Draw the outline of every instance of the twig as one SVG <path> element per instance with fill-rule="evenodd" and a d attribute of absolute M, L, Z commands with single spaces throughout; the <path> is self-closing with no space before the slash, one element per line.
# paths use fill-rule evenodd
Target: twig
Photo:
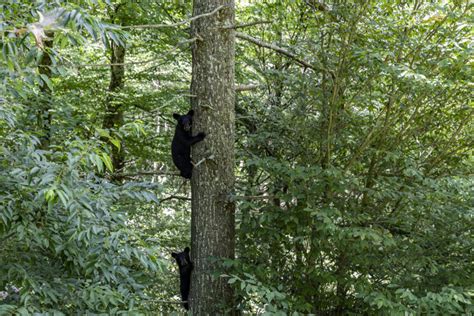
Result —
<path fill-rule="evenodd" d="M 153 24 L 139 25 L 125 26 L 121 28 L 124 29 L 134 29 L 153 28 L 158 28 L 175 27 L 183 25 L 191 22 L 197 19 L 213 15 L 220 11 L 222 9 L 226 7 L 228 5 L 221 5 L 212 11 L 207 13 L 201 14 L 190 18 L 176 23 L 170 24 Z"/>
<path fill-rule="evenodd" d="M 449 156 L 458 150 L 464 147 L 463 145 L 450 148 L 453 150 L 449 150 L 449 145 L 458 144 L 456 138 L 462 131 L 468 122 L 472 121 L 471 115 L 466 115 L 465 119 L 461 122 L 457 129 L 453 132 L 449 140 L 441 150 L 444 150 L 444 152 L 440 152 L 440 154 L 432 159 L 428 164 L 429 168 L 427 169 L 429 170 L 428 175 L 432 171 L 436 169 L 435 167 L 441 160 L 447 156 Z M 432 147 L 434 147 L 432 152 L 440 147 L 439 142 Z M 467 146 L 468 148 L 471 146 Z"/>
<path fill-rule="evenodd" d="M 159 201 L 160 204 L 165 201 L 173 199 L 184 200 L 191 201 L 192 199 L 188 197 L 184 196 L 180 196 L 172 195 L 171 196 L 164 198 L 160 200 Z"/>
<path fill-rule="evenodd" d="M 385 130 L 388 123 L 389 118 L 390 110 L 396 98 L 396 91 L 391 91 L 386 105 L 381 111 L 378 117 L 376 118 L 374 126 L 372 128 L 366 136 L 364 140 L 357 150 L 352 156 L 348 163 L 343 170 L 348 170 L 352 165 L 359 157 L 363 152 L 365 150 L 369 147 L 376 138 L 380 136 L 383 131 Z M 385 114 L 385 121 L 383 119 Z"/>
<path fill-rule="evenodd" d="M 154 59 L 151 59 L 143 61 L 132 62 L 122 63 L 113 63 L 93 64 L 83 64 L 71 65 L 78 68 L 85 67 L 100 67 L 119 66 L 123 66 L 134 65 L 150 63 L 151 62 L 156 61 L 156 58 L 152 58 Z"/>
<path fill-rule="evenodd" d="M 173 176 L 180 176 L 180 174 L 175 172 L 161 171 L 138 171 L 140 172 L 130 173 L 124 173 L 114 174 L 117 176 L 128 177 L 141 176 L 154 175 Z"/>
<path fill-rule="evenodd" d="M 255 44 L 259 46 L 271 49 L 292 59 L 301 65 L 307 68 L 317 71 L 323 71 L 329 73 L 334 79 L 334 73 L 327 69 L 313 65 L 306 61 L 301 59 L 295 54 L 285 49 L 273 44 L 265 42 L 261 40 L 240 32 L 236 32 L 236 37 L 250 42 Z"/>
<path fill-rule="evenodd" d="M 197 167 L 205 161 L 208 160 L 213 160 L 214 158 L 214 154 L 213 156 L 212 154 L 207 157 L 205 157 L 200 160 L 196 163 L 195 164 L 192 160 L 191 163 L 194 166 L 192 167 Z"/>
<path fill-rule="evenodd" d="M 359 157 L 362 153 L 371 143 L 375 137 L 376 136 L 383 130 L 380 128 L 382 125 L 383 114 L 385 113 L 387 108 L 384 108 L 377 118 L 375 124 L 366 136 L 364 140 L 353 155 L 345 167 L 344 170 L 348 170 L 352 165 Z"/>
<path fill-rule="evenodd" d="M 148 302 L 158 303 L 169 304 L 179 304 L 188 303 L 188 301 L 179 301 L 163 300 L 149 300 Z"/>
<path fill-rule="evenodd" d="M 273 22 L 271 21 L 255 21 L 253 22 L 245 23 L 233 25 L 231 25 L 220 27 L 222 29 L 235 29 L 247 27 L 256 25 L 261 24 L 269 24 Z"/>
<path fill-rule="evenodd" d="M 173 199 L 190 200 L 192 199 L 186 196 L 180 196 L 176 195 L 181 189 L 185 183 L 187 181 L 183 181 L 175 192 L 169 196 L 160 200 L 160 204 L 164 201 L 170 200 Z"/>

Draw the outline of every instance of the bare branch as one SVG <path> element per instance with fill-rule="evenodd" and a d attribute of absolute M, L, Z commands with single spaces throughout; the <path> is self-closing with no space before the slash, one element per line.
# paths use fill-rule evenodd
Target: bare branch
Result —
<path fill-rule="evenodd" d="M 190 18 L 176 23 L 170 24 L 153 24 L 139 25 L 125 26 L 121 28 L 123 29 L 135 29 L 156 28 L 160 28 L 175 27 L 187 24 L 197 19 L 214 15 L 222 9 L 228 6 L 224 5 L 221 5 L 212 11 L 207 13 L 201 14 Z"/>
<path fill-rule="evenodd" d="M 285 49 L 273 44 L 265 42 L 261 40 L 240 32 L 236 32 L 236 37 L 250 42 L 262 47 L 268 48 L 273 50 L 292 59 L 301 65 L 307 68 L 317 71 L 321 71 L 325 72 L 330 73 L 333 78 L 335 76 L 333 72 L 325 68 L 313 65 L 306 61 L 301 59 L 295 54 Z"/>
<path fill-rule="evenodd" d="M 155 303 L 168 304 L 181 304 L 189 302 L 187 301 L 179 301 L 163 300 L 150 300 L 146 302 L 150 302 Z"/>
<path fill-rule="evenodd" d="M 180 174 L 175 172 L 161 171 L 138 171 L 140 172 L 130 173 L 121 173 L 115 174 L 116 176 L 127 177 L 146 176 L 150 175 L 167 176 L 180 176 Z"/>
<path fill-rule="evenodd" d="M 161 203 L 168 200 L 174 199 L 190 201 L 193 199 L 190 198 L 185 196 L 181 196 L 171 195 L 171 196 L 164 198 L 158 201 Z"/>
<path fill-rule="evenodd" d="M 247 27 L 262 24 L 270 24 L 273 22 L 271 21 L 256 21 L 252 22 L 233 25 L 230 25 L 221 27 L 221 29 L 235 29 Z"/>
<path fill-rule="evenodd" d="M 122 63 L 112 63 L 92 64 L 80 64 L 72 65 L 72 66 L 80 68 L 85 67 L 101 67 L 120 66 L 124 66 L 133 65 L 146 64 L 151 62 L 156 61 L 156 58 L 152 58 L 154 59 L 150 59 L 143 61 L 132 62 Z"/>

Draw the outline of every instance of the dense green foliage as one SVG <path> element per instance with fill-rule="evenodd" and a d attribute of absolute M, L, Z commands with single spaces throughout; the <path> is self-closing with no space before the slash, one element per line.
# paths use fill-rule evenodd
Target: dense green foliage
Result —
<path fill-rule="evenodd" d="M 472 177 L 474 136 L 472 95 L 473 81 L 472 7 L 466 1 L 412 2 L 390 1 L 273 1 L 238 2 L 236 16 L 239 23 L 262 22 L 236 30 L 257 39 L 253 43 L 238 35 L 236 85 L 254 85 L 251 90 L 238 92 L 236 110 L 238 139 L 236 145 L 237 259 L 223 263 L 225 277 L 235 286 L 239 307 L 248 314 L 463 314 L 474 313 L 474 182 Z M 150 313 L 180 311 L 181 307 L 168 301 L 179 300 L 177 273 L 169 254 L 190 244 L 190 184 L 175 175 L 169 148 L 173 130 L 172 112 L 185 112 L 188 107 L 191 65 L 189 23 L 177 23 L 190 17 L 191 5 L 188 1 L 6 1 L 0 4 L 0 211 L 0 315 L 12 313 Z M 126 46 L 124 87 L 113 91 L 109 90 L 111 45 Z M 117 103 L 124 116 L 119 125 L 106 130 L 102 124 L 109 103 Z M 118 151 L 124 155 L 124 170 L 113 169 L 113 156 Z M 47 46 L 43 32 L 55 34 L 51 49 Z M 51 65 L 46 65 L 44 55 L 51 56 Z M 173 27 L 161 27 L 156 24 L 177 24 Z"/>

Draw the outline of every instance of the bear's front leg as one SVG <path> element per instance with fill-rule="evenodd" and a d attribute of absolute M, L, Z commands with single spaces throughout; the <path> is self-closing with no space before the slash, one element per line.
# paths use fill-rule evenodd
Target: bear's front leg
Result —
<path fill-rule="evenodd" d="M 205 138 L 206 134 L 203 132 L 201 132 L 196 135 L 197 136 L 192 136 L 189 141 L 189 145 L 193 145 L 201 141 Z"/>

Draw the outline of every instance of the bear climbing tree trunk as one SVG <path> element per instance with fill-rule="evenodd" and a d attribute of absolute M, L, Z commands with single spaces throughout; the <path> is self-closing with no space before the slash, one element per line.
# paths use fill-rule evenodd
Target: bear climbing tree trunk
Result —
<path fill-rule="evenodd" d="M 196 16 L 211 12 L 216 13 L 193 20 L 191 27 L 192 36 L 197 39 L 193 45 L 192 81 L 191 85 L 192 99 L 192 107 L 195 111 L 193 127 L 193 132 L 202 131 L 206 133 L 206 139 L 192 147 L 192 156 L 194 163 L 206 159 L 193 170 L 192 181 L 192 255 L 195 266 L 192 277 L 191 288 L 191 308 L 194 315 L 232 314 L 233 293 L 225 278 L 213 279 L 212 274 L 216 269 L 215 258 L 233 258 L 235 246 L 235 203 L 229 198 L 233 192 L 235 178 L 234 171 L 235 100 L 234 81 L 235 30 L 228 27 L 234 24 L 234 0 L 193 0 L 193 15 Z"/>

